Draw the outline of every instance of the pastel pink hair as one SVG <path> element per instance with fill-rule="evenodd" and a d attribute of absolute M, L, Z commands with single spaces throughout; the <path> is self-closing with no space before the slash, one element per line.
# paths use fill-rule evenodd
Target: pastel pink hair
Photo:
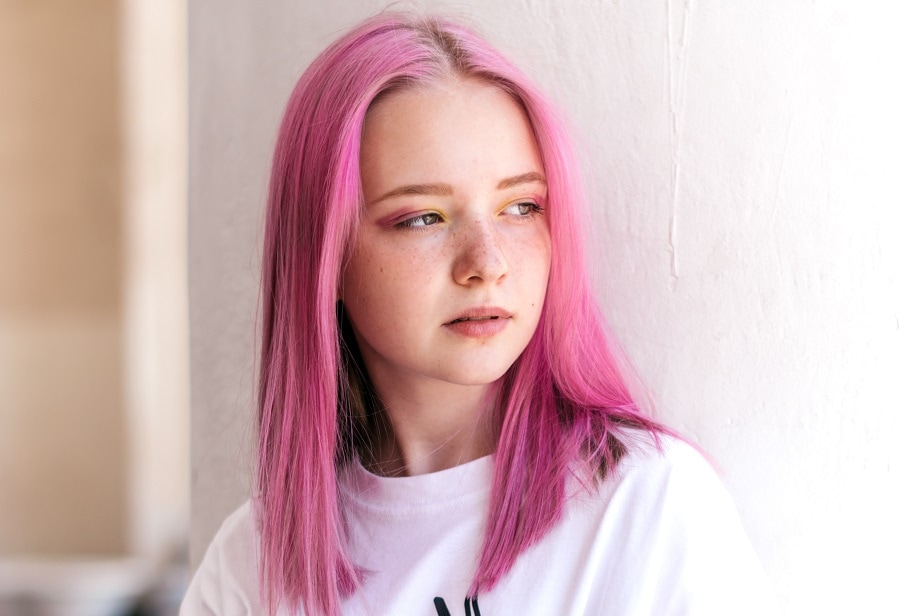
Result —
<path fill-rule="evenodd" d="M 520 554 L 546 534 L 561 517 L 567 478 L 576 459 L 590 465 L 599 481 L 614 469 L 629 445 L 622 428 L 638 428 L 655 438 L 663 429 L 641 412 L 622 374 L 622 359 L 614 346 L 589 284 L 580 229 L 587 217 L 581 178 L 564 127 L 553 107 L 519 70 L 470 30 L 442 19 L 390 12 L 368 20 L 327 48 L 301 77 L 288 102 L 275 149 L 267 211 L 262 279 L 262 318 L 259 400 L 258 476 L 255 509 L 261 536 L 261 580 L 265 601 L 273 613 L 280 604 L 328 616 L 340 614 L 340 599 L 357 589 L 362 575 L 348 557 L 336 475 L 366 431 L 352 405 L 351 342 L 345 341 L 336 307 L 342 267 L 352 246 L 362 200 L 359 165 L 361 133 L 366 114 L 375 99 L 396 90 L 450 78 L 475 78 L 507 92 L 526 111 L 540 151 L 548 186 L 547 212 L 552 241 L 552 262 L 543 314 L 533 340 L 495 388 L 497 437 L 493 485 L 486 535 L 470 595 L 489 590 L 508 572 Z"/>

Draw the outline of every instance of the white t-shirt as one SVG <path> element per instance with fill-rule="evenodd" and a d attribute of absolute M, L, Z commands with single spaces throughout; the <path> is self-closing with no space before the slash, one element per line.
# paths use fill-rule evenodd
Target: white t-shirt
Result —
<path fill-rule="evenodd" d="M 596 490 L 585 490 L 577 479 L 572 480 L 562 520 L 541 541 L 527 550 L 495 588 L 477 597 L 481 616 L 551 614 L 555 616 L 610 615 L 692 615 L 771 614 L 777 612 L 769 583 L 741 525 L 730 496 L 711 467 L 697 451 L 680 441 L 665 439 L 662 455 L 649 445 L 632 446 L 615 473 Z M 371 572 L 360 589 L 342 603 L 343 614 L 358 616 L 465 616 L 464 599 L 472 580 L 483 538 L 494 461 L 489 456 L 441 472 L 411 477 L 386 478 L 373 475 L 356 463 L 341 477 L 351 554 L 356 564 Z M 257 538 L 249 502 L 228 517 L 210 546 L 183 602 L 181 616 L 264 614 L 259 596 Z M 438 597 L 446 609 L 435 607 Z"/>

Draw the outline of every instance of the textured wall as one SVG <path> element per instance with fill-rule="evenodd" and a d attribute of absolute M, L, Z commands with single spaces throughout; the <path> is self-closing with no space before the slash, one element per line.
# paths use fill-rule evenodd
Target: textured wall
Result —
<path fill-rule="evenodd" d="M 899 576 L 900 535 L 892 521 L 900 518 L 900 488 L 895 441 L 900 434 L 900 281 L 898 155 L 897 41 L 890 29 L 899 15 L 884 2 L 567 2 L 504 0 L 496 2 L 419 3 L 473 18 L 487 36 L 522 64 L 567 110 L 582 144 L 596 210 L 591 225 L 599 293 L 611 321 L 654 394 L 661 418 L 697 441 L 719 462 L 752 537 L 790 613 L 885 613 L 900 610 L 900 599 L 887 591 Z M 246 496 L 252 452 L 253 335 L 262 204 L 273 135 L 289 89 L 308 61 L 343 28 L 383 7 L 381 2 L 294 3 L 281 0 L 254 7 L 234 1 L 190 3 L 191 137 L 191 248 L 194 558 L 198 558 L 223 516 Z"/>

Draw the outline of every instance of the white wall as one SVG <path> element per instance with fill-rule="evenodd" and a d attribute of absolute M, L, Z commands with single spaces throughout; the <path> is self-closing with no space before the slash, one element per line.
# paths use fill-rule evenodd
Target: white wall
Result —
<path fill-rule="evenodd" d="M 566 108 L 583 143 L 595 200 L 596 274 L 606 312 L 656 398 L 660 417 L 704 446 L 717 461 L 789 613 L 897 613 L 900 599 L 891 589 L 900 577 L 900 482 L 895 441 L 900 434 L 900 218 L 898 92 L 897 10 L 888 2 L 560 2 L 548 0 L 500 0 L 493 2 L 420 3 L 472 17 L 490 39 L 521 63 Z M 347 26 L 383 7 L 383 2 L 340 0 L 318 3 L 276 1 L 260 4 L 190 2 L 191 265 L 194 552 L 195 562 L 226 512 L 247 496 L 252 455 L 253 344 L 261 219 L 268 162 L 282 106 L 297 76 L 316 53 Z"/>

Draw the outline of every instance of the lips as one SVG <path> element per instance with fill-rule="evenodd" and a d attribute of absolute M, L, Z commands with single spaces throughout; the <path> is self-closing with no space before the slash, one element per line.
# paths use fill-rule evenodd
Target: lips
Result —
<path fill-rule="evenodd" d="M 489 316 L 485 317 L 462 317 L 454 320 L 450 323 L 454 323 L 470 321 L 478 321 L 491 320 L 501 318 L 497 316 Z"/>
<path fill-rule="evenodd" d="M 503 308 L 490 306 L 486 307 L 479 307 L 468 309 L 464 311 L 446 324 L 447 325 L 464 322 L 477 321 L 483 321 L 503 319 L 508 319 L 512 317 L 511 313 Z"/>
<path fill-rule="evenodd" d="M 489 338 L 503 331 L 510 321 L 512 316 L 508 311 L 498 307 L 479 307 L 466 310 L 444 325 L 446 329 L 454 333 L 467 338 Z"/>

